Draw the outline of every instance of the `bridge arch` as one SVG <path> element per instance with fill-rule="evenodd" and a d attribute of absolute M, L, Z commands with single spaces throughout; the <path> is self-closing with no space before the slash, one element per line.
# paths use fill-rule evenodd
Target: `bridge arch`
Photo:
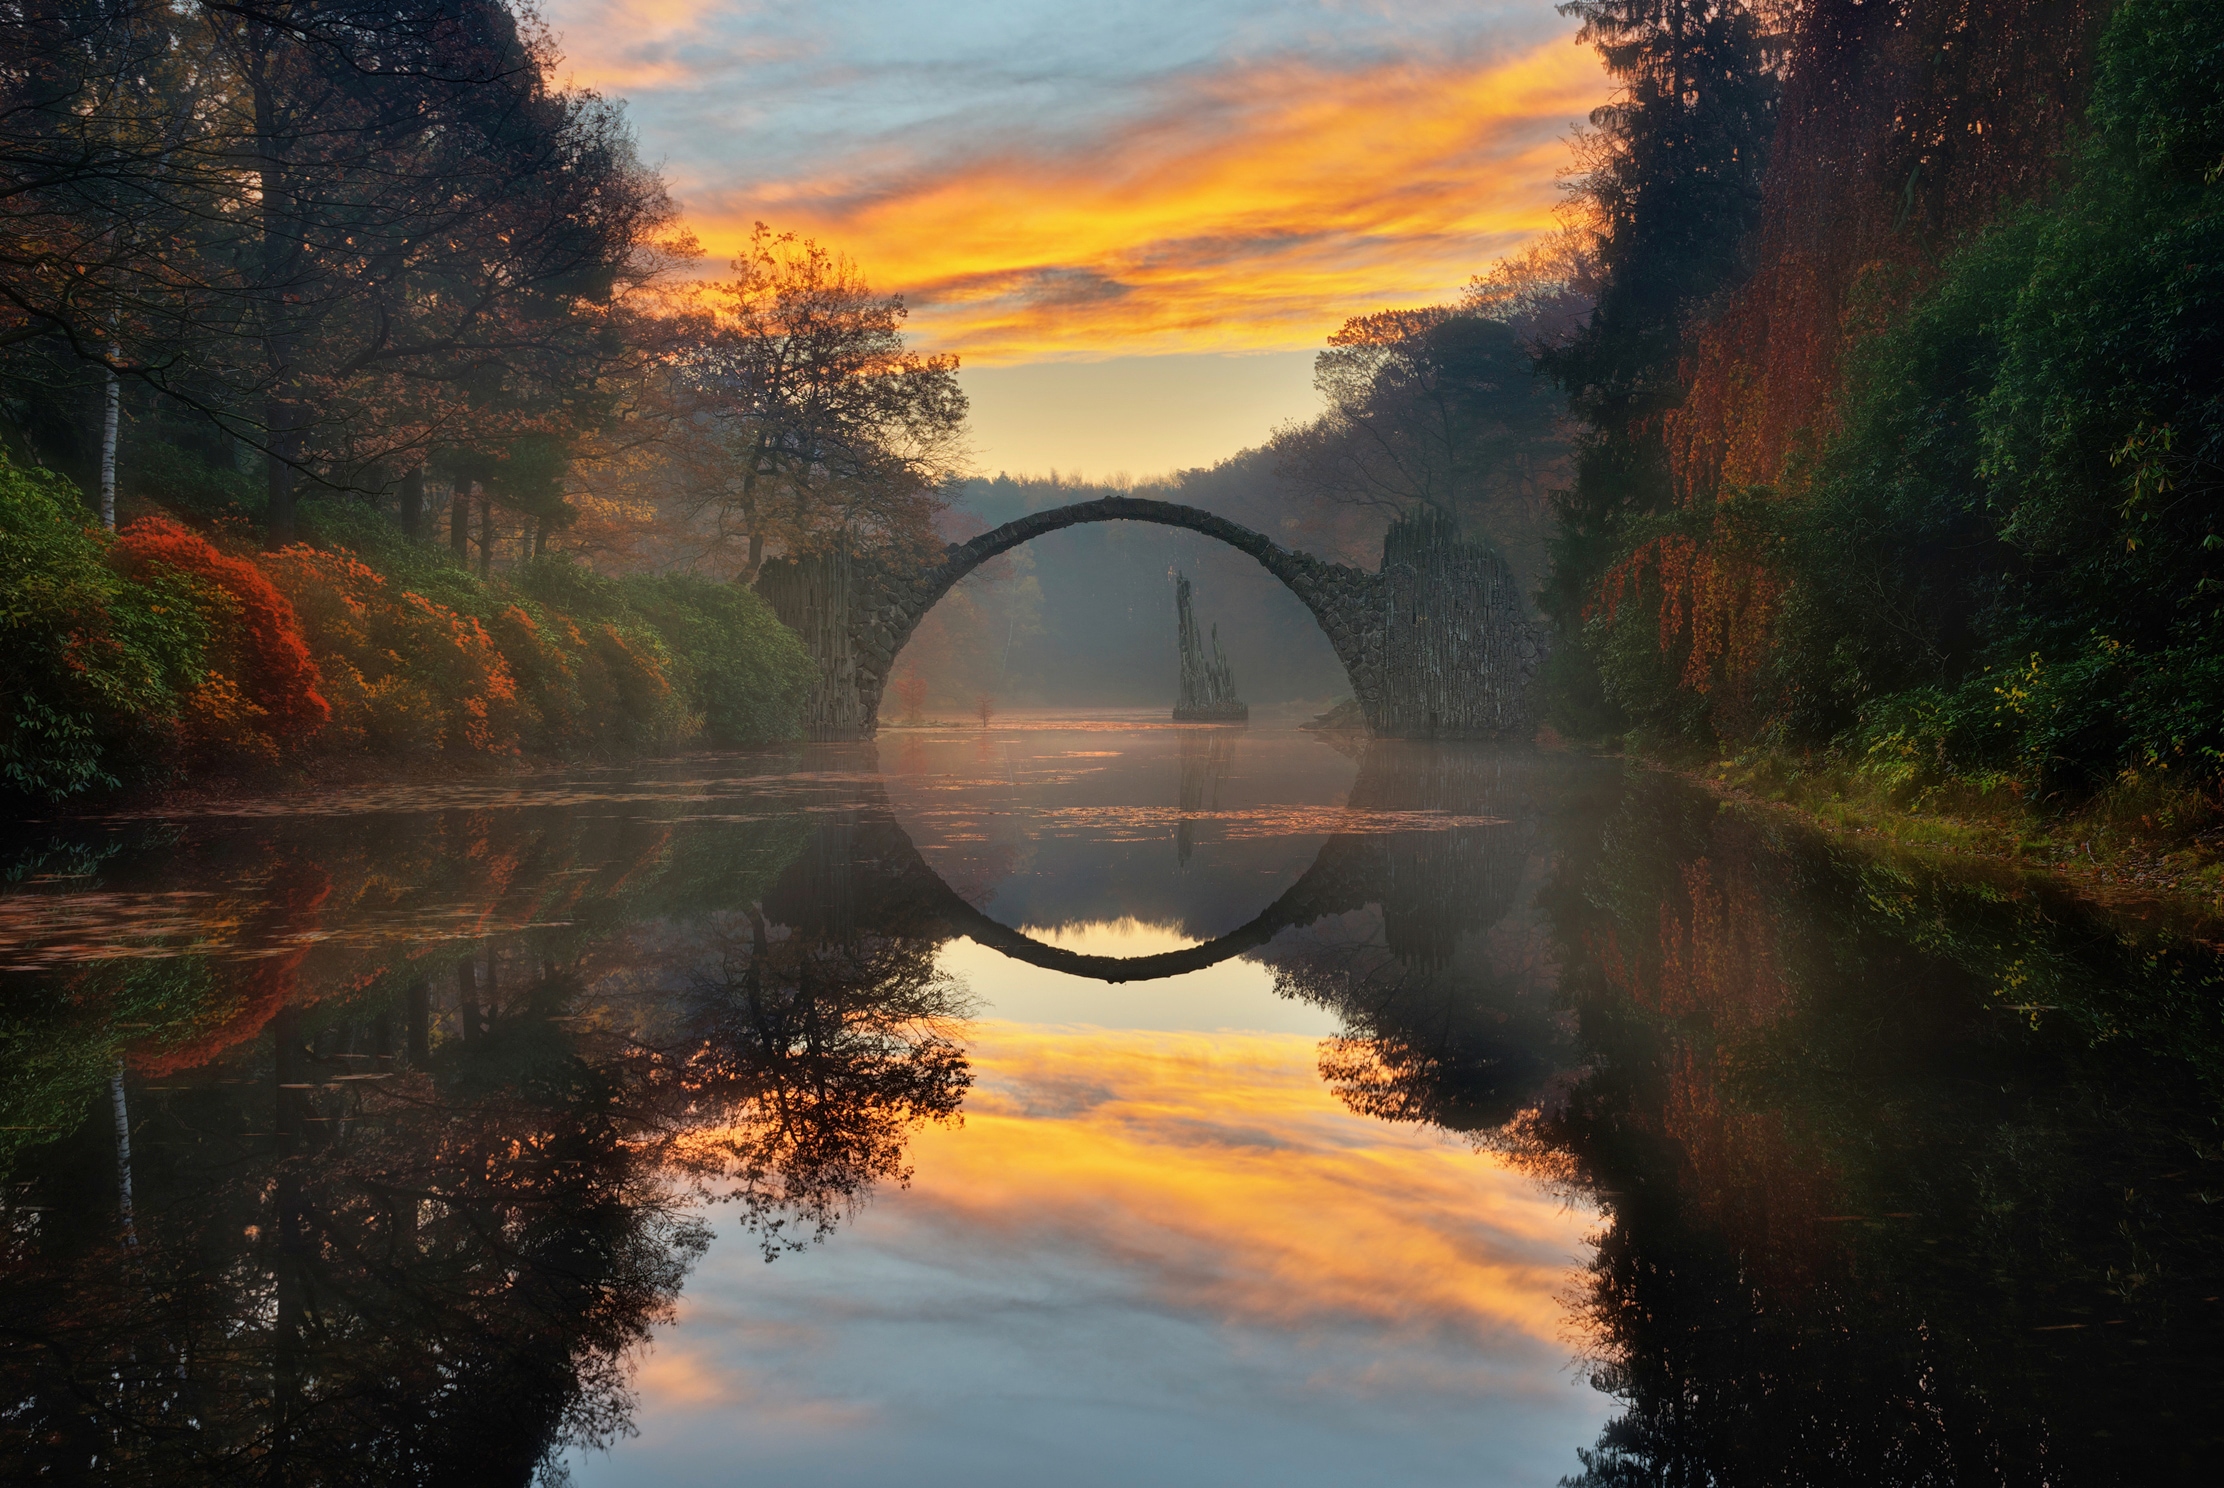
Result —
<path fill-rule="evenodd" d="M 1204 969 L 1266 946 L 1280 933 L 1373 904 L 1381 907 L 1390 951 L 1415 964 L 1443 961 L 1462 927 L 1495 924 L 1512 910 L 1523 880 L 1531 834 L 1514 818 L 1475 809 L 1495 804 L 1473 794 L 1496 755 L 1431 763 L 1376 753 L 1399 745 L 1373 746 L 1350 793 L 1353 813 L 1346 828 L 1330 835 L 1295 881 L 1247 922 L 1199 944 L 1132 958 L 1089 954 L 1046 943 L 996 919 L 958 893 L 923 854 L 898 818 L 879 780 L 866 781 L 848 807 L 818 816 L 811 845 L 763 900 L 772 919 L 836 939 L 866 933 L 970 939 L 1024 965 L 1113 984 L 1154 981 Z M 1384 811 L 1421 820 L 1390 828 L 1370 818 Z M 1456 823 L 1425 820 L 1441 814 L 1464 818 Z"/>
<path fill-rule="evenodd" d="M 1141 521 L 1198 532 L 1245 553 L 1295 593 L 1317 620 L 1343 666 L 1372 732 L 1403 737 L 1524 737 L 1535 728 L 1528 692 L 1543 651 L 1540 637 L 1528 623 L 1506 565 L 1485 546 L 1460 540 L 1446 525 L 1425 520 L 1395 524 L 1386 539 L 1383 570 L 1375 574 L 1283 547 L 1261 533 L 1199 508 L 1138 497 L 1112 496 L 1029 514 L 944 550 L 939 560 L 908 569 L 840 552 L 766 563 L 756 585 L 782 620 L 802 636 L 819 668 L 806 709 L 806 731 L 820 739 L 869 738 L 878 728 L 878 709 L 896 657 L 932 606 L 982 563 L 1047 533 L 1096 522 Z"/>

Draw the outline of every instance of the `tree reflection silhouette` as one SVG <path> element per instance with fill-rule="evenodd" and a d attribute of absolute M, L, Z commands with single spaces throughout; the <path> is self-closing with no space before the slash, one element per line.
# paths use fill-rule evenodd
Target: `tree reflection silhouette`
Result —
<path fill-rule="evenodd" d="M 1396 829 L 1350 831 L 1330 840 L 1307 878 L 1317 884 L 1318 907 L 1339 909 L 1281 934 L 1260 957 L 1273 968 L 1277 991 L 1333 1010 L 1344 1027 L 1321 1047 L 1320 1072 L 1344 1102 L 1362 1115 L 1487 1136 L 1546 1098 L 1548 1084 L 1573 1054 L 1530 903 L 1548 838 L 1554 767 L 1515 753 L 1418 747 L 1380 740 L 1367 749 L 1349 802 L 1363 829 L 1369 817 L 1403 825 Z"/>
<path fill-rule="evenodd" d="M 627 1425 L 623 1358 L 664 1315 L 705 1235 L 632 1138 L 622 1083 L 580 1056 L 561 1024 L 577 985 L 557 975 L 535 980 L 417 1068 L 394 1042 L 394 1018 L 280 1009 L 255 1044 L 179 1088 L 139 1094 L 133 1243 L 125 1244 L 94 1182 L 93 1127 L 47 1153 L 32 1186 L 45 1201 L 33 1225 L 18 1224 L 6 1290 L 9 1453 L 32 1474 L 122 1482 L 525 1482 L 555 1444 L 608 1442 Z"/>
<path fill-rule="evenodd" d="M 768 1257 L 824 1239 L 876 1183 L 909 1181 L 904 1149 L 919 1124 L 955 1121 L 972 1078 L 954 1030 L 969 1009 L 959 986 L 936 969 L 934 940 L 863 935 L 823 939 L 769 926 L 762 912 L 753 912 L 747 950 L 728 957 L 718 978 L 698 978 L 690 1000 L 689 1041 L 681 1050 L 644 1053 L 642 1085 L 678 1112 L 667 1124 L 670 1160 L 741 1206 Z"/>
<path fill-rule="evenodd" d="M 1973 883 L 1792 838 L 1665 782 L 1637 781 L 1596 832 L 1571 837 L 1546 901 L 1566 964 L 1562 997 L 1579 1018 L 1586 1073 L 1516 1144 L 1542 1168 L 1597 1195 L 1607 1220 L 1578 1304 L 1595 1377 L 1626 1409 L 1584 1459 L 1579 1485 L 1716 1484 L 2138 1483 L 2191 1480 L 2219 1447 L 2217 1295 L 2224 1290 L 2224 1225 L 2207 1197 L 2224 1186 L 2216 1123 L 2224 1067 L 2214 950 L 2055 902 L 2026 885 Z"/>
<path fill-rule="evenodd" d="M 185 1025 L 213 1061 L 159 1055 L 124 1085 L 133 1205 L 122 1223 L 114 1125 L 56 1109 L 65 1136 L 22 1152 L 8 1195 L 0 1353 L 0 1447 L 13 1477 L 156 1483 L 527 1483 L 569 1446 L 607 1444 L 630 1429 L 629 1357 L 666 1317 L 710 1232 L 699 1202 L 705 1193 L 736 1199 L 770 1255 L 823 1236 L 877 1183 L 905 1179 L 904 1143 L 922 1121 L 954 1119 L 970 1077 L 955 1035 L 964 1000 L 933 968 L 934 942 L 826 920 L 824 830 L 755 904 L 734 912 L 706 907 L 698 852 L 656 835 L 594 870 L 626 897 L 568 898 L 557 926 L 417 952 L 405 943 L 305 974 L 301 955 L 149 962 L 92 981 L 68 972 L 10 984 L 11 1032 L 85 1021 L 53 988 L 68 983 L 136 1010 L 165 987 L 207 988 L 192 1005 L 239 1009 L 249 1033 Z M 576 884 L 573 851 L 513 820 L 469 822 L 478 858 L 504 863 L 501 892 Z M 718 966 L 627 1001 L 597 966 L 601 939 L 623 929 L 625 964 L 687 958 L 726 939 Z M 729 863 L 761 861 L 751 843 L 728 838 Z M 321 884 L 344 876 L 301 858 L 301 873 Z M 321 938 L 308 920 L 287 929 L 304 946 Z"/>
<path fill-rule="evenodd" d="M 1982 884 L 1817 846 L 1616 763 L 1381 744 L 1366 752 L 1347 823 L 1276 903 L 1221 941 L 1120 964 L 1024 941 L 938 880 L 865 777 L 848 776 L 837 800 L 708 833 L 460 812 L 411 846 L 259 841 L 241 857 L 283 866 L 284 884 L 224 923 L 266 927 L 248 953 L 59 970 L 5 983 L 4 1031 L 21 1058 L 0 1093 L 16 1165 L 4 1210 L 0 1446 L 16 1476 L 154 1483 L 526 1482 L 564 1448 L 628 1430 L 627 1360 L 666 1316 L 708 1235 L 706 1197 L 734 1203 L 769 1258 L 824 1238 L 878 1186 L 907 1180 L 906 1147 L 925 1123 L 956 1121 L 969 1088 L 963 990 L 936 972 L 937 947 L 963 933 L 1038 965 L 1112 980 L 1178 974 L 1246 953 L 1341 1021 L 1320 1070 L 1353 1111 L 1457 1131 L 1600 1207 L 1596 1257 L 1570 1297 L 1588 1369 L 1622 1413 L 1583 1457 L 1579 1484 L 2118 1483 L 2189 1479 L 2219 1450 L 2217 1297 L 2224 1294 L 2224 970 L 2211 946 L 2073 910 L 2015 883 Z M 339 932 L 362 903 L 467 937 L 360 943 Z"/>

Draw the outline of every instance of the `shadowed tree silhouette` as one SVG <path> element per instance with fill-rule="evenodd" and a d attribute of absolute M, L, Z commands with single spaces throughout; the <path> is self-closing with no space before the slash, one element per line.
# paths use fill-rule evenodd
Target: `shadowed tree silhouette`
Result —
<path fill-rule="evenodd" d="M 740 1203 L 768 1258 L 825 1239 L 879 1182 L 908 1182 L 904 1153 L 910 1134 L 922 1123 L 955 1121 L 972 1078 L 956 1036 L 968 1006 L 959 985 L 935 968 L 936 940 L 864 934 L 823 939 L 768 924 L 762 911 L 751 911 L 749 943 L 729 953 L 719 976 L 696 980 L 684 1053 L 646 1055 L 645 1085 L 681 1103 L 668 1148 L 672 1159 L 724 1198 Z"/>

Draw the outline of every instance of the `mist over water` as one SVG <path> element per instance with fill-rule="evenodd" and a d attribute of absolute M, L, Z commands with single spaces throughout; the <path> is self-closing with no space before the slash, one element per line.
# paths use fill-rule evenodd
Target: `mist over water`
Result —
<path fill-rule="evenodd" d="M 1289 723 L 1299 723 L 1350 693 L 1349 681 L 1319 625 L 1297 597 L 1251 558 L 1213 539 L 1175 528 L 1124 522 L 1086 525 L 1049 534 L 981 567 L 927 614 L 897 660 L 897 674 L 915 674 L 927 683 L 934 718 L 970 719 L 976 698 L 987 694 L 1002 708 L 1041 709 L 1096 717 L 1140 708 L 1161 716 L 1180 672 L 1174 636 L 1175 574 L 1186 573 L 1195 585 L 1199 621 L 1217 627 L 1244 700 Z M 1041 505 L 1058 505 L 1108 492 L 1043 485 L 1029 490 L 1030 502 L 987 500 L 977 488 L 959 526 L 997 526 Z"/>
<path fill-rule="evenodd" d="M 195 812 L 36 824 L 13 843 L 0 928 L 9 1063 L 0 1082 L 9 1248 L 1 1289 L 9 1476 L 152 1483 L 478 1481 L 858 1483 L 1609 1482 L 1641 1462 L 1726 1481 L 1955 1482 L 1980 1461 L 2003 1482 L 2113 1483 L 2173 1478 L 2216 1447 L 2215 951 L 2160 927 L 2094 917 L 2030 889 L 1833 851 L 1614 760 L 1253 730 L 1041 719 L 1006 728 L 886 730 L 878 744 L 211 804 Z"/>

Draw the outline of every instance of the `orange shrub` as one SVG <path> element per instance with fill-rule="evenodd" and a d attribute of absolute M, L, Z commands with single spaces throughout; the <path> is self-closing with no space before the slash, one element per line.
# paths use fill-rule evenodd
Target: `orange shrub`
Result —
<path fill-rule="evenodd" d="M 186 698 L 181 721 L 190 746 L 222 753 L 270 757 L 280 749 L 297 746 L 324 728 L 332 711 L 321 689 L 321 676 L 292 604 L 252 562 L 222 553 L 204 538 L 163 517 L 147 517 L 122 529 L 112 553 L 123 572 L 140 579 L 159 569 L 183 579 L 203 606 L 213 637 L 208 675 Z"/>
<path fill-rule="evenodd" d="M 265 557 L 262 563 L 298 607 L 319 661 L 328 677 L 335 707 L 334 744 L 402 754 L 422 754 L 444 749 L 460 753 L 516 755 L 522 718 L 515 677 L 487 630 L 474 618 L 393 585 L 350 553 L 296 545 Z"/>

